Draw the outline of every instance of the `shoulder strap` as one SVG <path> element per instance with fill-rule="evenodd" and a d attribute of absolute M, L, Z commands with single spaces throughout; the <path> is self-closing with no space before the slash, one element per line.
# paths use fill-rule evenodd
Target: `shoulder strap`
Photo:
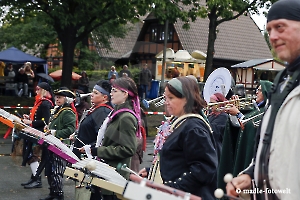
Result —
<path fill-rule="evenodd" d="M 115 112 L 110 116 L 110 120 L 111 120 L 118 114 L 122 112 L 129 112 L 135 116 L 137 119 L 137 115 L 131 110 L 126 108 L 121 108 L 123 109 L 120 109 Z"/>
<path fill-rule="evenodd" d="M 201 115 L 197 114 L 186 114 L 182 116 L 175 120 L 172 124 L 170 128 L 170 132 L 174 132 L 173 131 L 176 125 L 184 120 L 186 120 L 188 118 L 192 117 L 201 119 L 207 126 L 209 128 L 211 135 L 213 132 L 211 126 L 209 124 Z"/>
<path fill-rule="evenodd" d="M 68 107 L 63 107 L 65 108 L 61 108 L 57 113 L 53 115 L 52 120 L 49 121 L 51 121 L 56 118 L 60 115 L 62 111 L 69 110 L 74 114 L 76 114 L 73 110 L 72 108 Z"/>
<path fill-rule="evenodd" d="M 111 109 L 109 110 L 113 110 L 114 109 L 110 106 L 106 104 L 100 104 L 99 107 L 105 107 Z"/>
<path fill-rule="evenodd" d="M 46 98 L 41 99 L 44 100 L 49 101 L 53 108 L 54 104 L 53 103 L 50 99 Z"/>

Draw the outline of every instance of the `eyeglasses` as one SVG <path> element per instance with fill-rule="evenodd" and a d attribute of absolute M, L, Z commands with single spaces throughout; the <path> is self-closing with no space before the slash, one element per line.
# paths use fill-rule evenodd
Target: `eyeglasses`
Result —
<path fill-rule="evenodd" d="M 112 88 L 111 91 L 113 93 L 117 93 L 115 92 L 122 91 L 115 88 Z"/>
<path fill-rule="evenodd" d="M 112 88 L 111 91 L 111 93 L 115 93 L 119 91 L 123 92 L 127 92 L 125 91 L 124 91 L 114 88 Z"/>
<path fill-rule="evenodd" d="M 257 90 L 256 88 L 256 92 L 261 92 L 262 91 L 261 88 L 258 88 Z"/>

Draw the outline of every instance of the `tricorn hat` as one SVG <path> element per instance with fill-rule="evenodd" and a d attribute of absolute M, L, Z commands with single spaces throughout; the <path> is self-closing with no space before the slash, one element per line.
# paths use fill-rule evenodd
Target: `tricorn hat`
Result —
<path fill-rule="evenodd" d="M 66 87 L 60 87 L 59 89 L 54 91 L 54 94 L 57 95 L 63 96 L 73 98 L 77 97 L 76 96 L 76 95 Z"/>

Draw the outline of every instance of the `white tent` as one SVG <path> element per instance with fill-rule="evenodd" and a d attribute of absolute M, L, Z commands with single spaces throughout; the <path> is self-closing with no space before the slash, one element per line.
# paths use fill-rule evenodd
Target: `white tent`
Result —
<path fill-rule="evenodd" d="M 196 50 L 192 52 L 191 55 L 193 58 L 200 60 L 205 60 L 207 56 L 204 52 L 197 50 Z"/>
<path fill-rule="evenodd" d="M 178 62 L 187 60 L 192 59 L 192 57 L 187 50 L 178 50 L 175 54 L 174 61 Z"/>
<path fill-rule="evenodd" d="M 167 48 L 166 51 L 166 59 L 170 59 L 168 60 L 174 59 L 175 55 L 174 50 L 170 48 Z M 162 51 L 158 53 L 155 57 L 158 59 L 163 59 L 163 51 Z"/>

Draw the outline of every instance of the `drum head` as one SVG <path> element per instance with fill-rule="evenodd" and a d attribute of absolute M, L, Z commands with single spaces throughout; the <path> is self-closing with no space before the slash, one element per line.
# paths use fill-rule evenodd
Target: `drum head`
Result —
<path fill-rule="evenodd" d="M 224 96 L 226 96 L 228 92 L 231 87 L 231 75 L 228 69 L 222 67 L 215 70 L 210 74 L 204 86 L 203 93 L 204 98 L 207 103 L 209 103 L 210 99 L 210 96 L 216 93 L 220 93 L 223 94 L 222 87 L 222 85 L 225 86 L 225 92 Z"/>

